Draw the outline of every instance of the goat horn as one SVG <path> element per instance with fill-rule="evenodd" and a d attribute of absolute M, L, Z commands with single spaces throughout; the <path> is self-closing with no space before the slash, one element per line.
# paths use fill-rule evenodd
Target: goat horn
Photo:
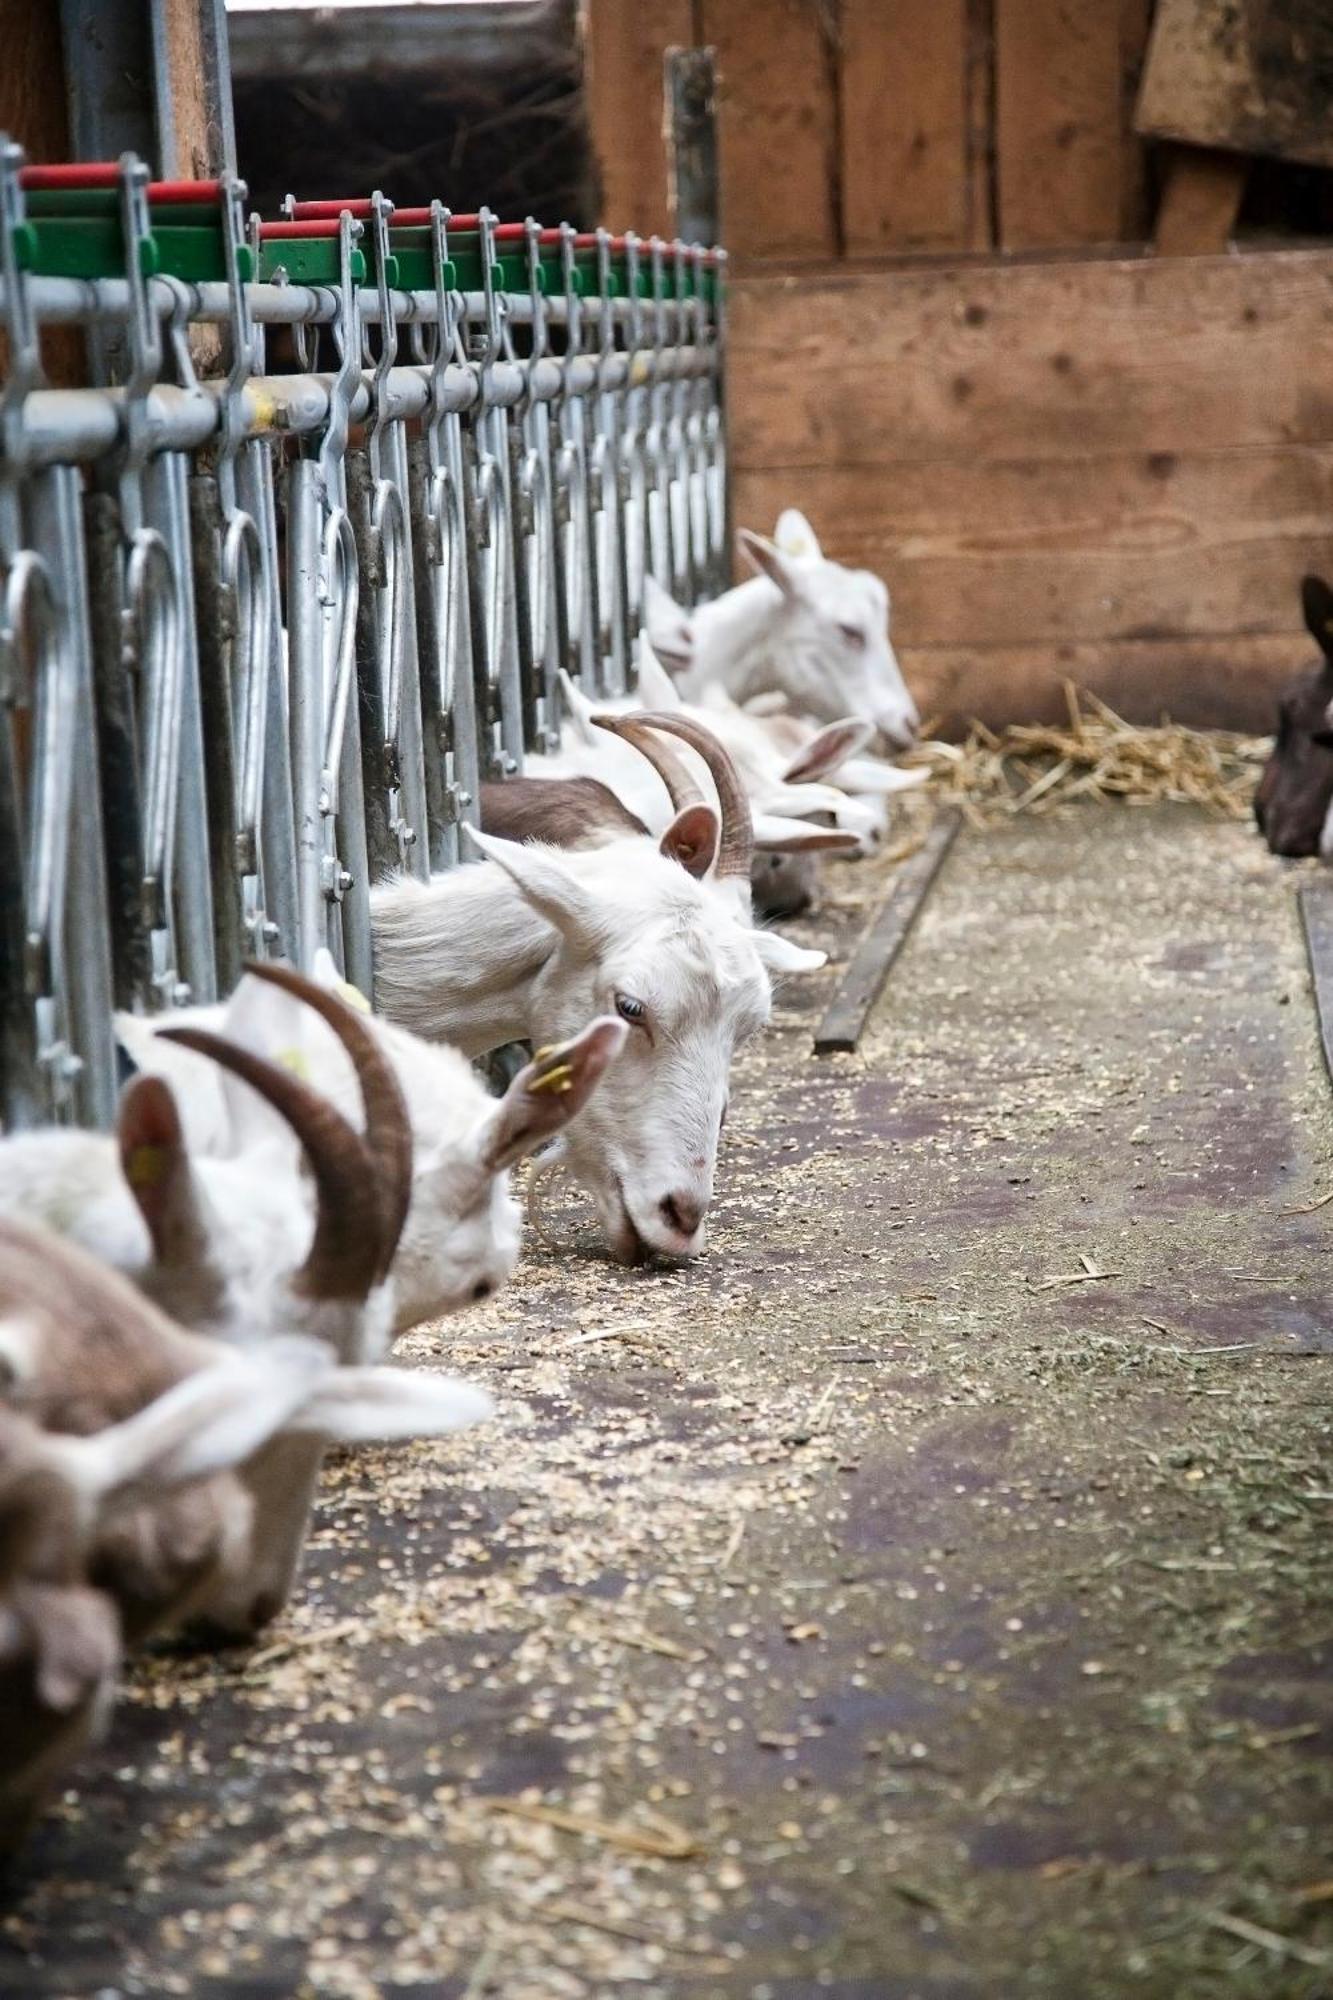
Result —
<path fill-rule="evenodd" d="M 310 1161 L 318 1192 L 315 1232 L 306 1261 L 293 1283 L 306 1296 L 318 1299 L 363 1299 L 377 1280 L 382 1260 L 382 1222 L 374 1161 L 362 1137 L 329 1101 L 288 1071 L 210 1031 L 182 1026 L 159 1029 L 161 1037 L 192 1049 L 240 1077 L 272 1105 L 296 1133 Z"/>
<path fill-rule="evenodd" d="M 719 738 L 695 717 L 684 713 L 645 711 L 634 717 L 639 724 L 680 737 L 699 753 L 707 765 L 715 785 L 720 811 L 721 829 L 715 873 L 717 879 L 740 878 L 749 882 L 754 846 L 752 811 L 734 762 Z"/>
<path fill-rule="evenodd" d="M 647 725 L 644 713 L 596 714 L 591 719 L 595 725 L 630 742 L 653 767 L 664 784 L 674 811 L 678 813 L 688 807 L 707 802 L 703 790 L 694 780 L 684 760 Z"/>
<path fill-rule="evenodd" d="M 409 1114 L 396 1073 L 380 1042 L 356 1011 L 334 993 L 290 967 L 270 962 L 247 962 L 245 969 L 249 975 L 273 983 L 307 1004 L 326 1022 L 344 1047 L 355 1069 L 361 1094 L 365 1121 L 365 1140 L 379 1177 L 383 1243 L 379 1278 L 386 1276 L 404 1227 L 412 1195 L 413 1138 Z"/>

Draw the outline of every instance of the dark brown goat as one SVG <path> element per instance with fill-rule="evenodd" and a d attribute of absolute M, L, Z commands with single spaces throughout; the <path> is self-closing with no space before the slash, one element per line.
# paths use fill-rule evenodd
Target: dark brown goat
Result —
<path fill-rule="evenodd" d="M 1328 711 L 1333 698 L 1333 589 L 1319 577 L 1305 576 L 1300 587 L 1305 624 L 1324 656 L 1319 664 L 1287 687 L 1279 701 L 1277 739 L 1255 795 L 1254 808 L 1257 824 L 1272 853 L 1291 857 L 1318 855 L 1322 830 L 1333 799 L 1333 731 Z"/>

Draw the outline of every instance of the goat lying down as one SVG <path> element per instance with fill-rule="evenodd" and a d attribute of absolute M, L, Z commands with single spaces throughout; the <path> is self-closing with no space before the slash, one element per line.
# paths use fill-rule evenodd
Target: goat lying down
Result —
<path fill-rule="evenodd" d="M 246 1595 L 273 1527 L 248 1477 L 257 1457 L 277 1442 L 388 1439 L 442 1434 L 480 1420 L 492 1410 L 486 1393 L 445 1377 L 394 1369 L 339 1367 L 329 1349 L 309 1339 L 282 1338 L 240 1350 L 181 1328 L 119 1274 L 48 1231 L 0 1219 L 0 1695 L 6 1722 L 0 1737 L 0 1851 L 15 1846 L 59 1772 L 105 1721 L 123 1644 L 176 1625 L 221 1597 Z"/>
<path fill-rule="evenodd" d="M 616 1014 L 630 1030 L 612 1080 L 569 1129 L 560 1157 L 594 1199 L 605 1240 L 627 1262 L 653 1252 L 684 1258 L 703 1250 L 733 1053 L 770 1015 L 769 971 L 809 970 L 825 959 L 752 926 L 750 911 L 751 815 L 734 766 L 714 737 L 686 717 L 639 717 L 646 731 L 679 735 L 708 759 L 719 805 L 693 800 L 678 810 L 659 839 L 612 831 L 601 845 L 571 849 L 475 834 L 488 865 L 460 869 L 424 885 L 401 879 L 371 891 L 377 996 L 386 1016 L 423 1036 L 451 1040 L 470 1056 L 480 1056 L 508 1042 L 556 1040 L 592 1014 Z"/>
<path fill-rule="evenodd" d="M 903 679 L 890 637 L 890 602 L 884 583 L 870 572 L 850 569 L 825 557 L 811 525 L 796 509 L 780 516 L 773 541 L 743 529 L 738 536 L 739 553 L 755 573 L 749 580 L 688 613 L 655 586 L 645 599 L 646 629 L 653 647 L 689 702 L 705 699 L 710 688 L 720 686 L 739 704 L 773 692 L 784 695 L 796 712 L 825 723 L 852 716 L 873 727 L 890 751 L 908 749 L 919 732 L 919 714 Z"/>
<path fill-rule="evenodd" d="M 324 1097 L 291 1072 L 196 1026 L 174 1026 L 163 1034 L 207 1057 L 273 1107 L 299 1138 L 315 1192 L 314 1207 L 284 1143 L 258 1129 L 233 1161 L 192 1157 L 185 1141 L 176 1098 L 163 1078 L 141 1074 L 124 1092 L 117 1137 L 66 1130 L 18 1135 L 0 1144 L 0 1215 L 49 1225 L 134 1279 L 144 1292 L 197 1332 L 249 1347 L 295 1330 L 328 1342 L 338 1360 L 353 1368 L 383 1351 L 393 1319 L 390 1273 L 412 1193 L 412 1138 L 407 1112 L 393 1069 L 366 1023 L 334 996 L 282 967 L 264 967 L 259 977 L 318 1013 L 353 1060 L 363 1098 L 364 1136 Z M 324 1444 L 308 1432 L 276 1440 L 251 1460 L 245 1475 L 267 1526 L 264 1541 L 246 1572 L 223 1580 L 203 1609 L 214 1624 L 246 1632 L 269 1620 L 287 1599 L 297 1573 Z M 372 1385 L 403 1400 L 424 1389 L 428 1413 L 438 1378 L 391 1370 Z M 460 1410 L 483 1414 L 487 1400 L 461 1383 L 447 1385 Z"/>

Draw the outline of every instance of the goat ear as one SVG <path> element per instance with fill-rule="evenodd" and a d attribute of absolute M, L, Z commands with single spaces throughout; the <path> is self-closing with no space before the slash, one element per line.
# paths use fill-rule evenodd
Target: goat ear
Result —
<path fill-rule="evenodd" d="M 827 963 L 827 955 L 824 951 L 803 949 L 772 930 L 755 930 L 754 942 L 759 958 L 768 970 L 778 973 L 792 973 L 817 970 Z"/>
<path fill-rule="evenodd" d="M 822 555 L 822 550 L 814 529 L 801 511 L 789 507 L 780 514 L 775 528 L 774 541 L 783 553 L 799 560 L 819 559 Z"/>
<path fill-rule="evenodd" d="M 571 1041 L 540 1051 L 518 1075 L 489 1117 L 481 1141 L 481 1160 L 488 1170 L 496 1174 L 526 1155 L 563 1128 L 583 1108 L 609 1066 L 622 1049 L 630 1031 L 626 1023 L 609 1015 L 596 1020 Z"/>
<path fill-rule="evenodd" d="M 669 674 L 684 672 L 695 660 L 696 641 L 690 616 L 652 576 L 644 578 L 643 630 L 658 660 Z"/>
<path fill-rule="evenodd" d="M 641 706 L 650 710 L 672 710 L 684 706 L 681 695 L 646 634 L 640 633 L 637 650 L 637 678 L 636 695 Z"/>
<path fill-rule="evenodd" d="M 483 1422 L 494 1414 L 494 1401 L 484 1389 L 455 1377 L 393 1367 L 341 1367 L 319 1382 L 287 1428 L 346 1444 L 384 1442 L 447 1434 Z"/>
<path fill-rule="evenodd" d="M 1333 589 L 1321 578 L 1313 574 L 1304 576 L 1301 585 L 1302 608 L 1307 629 L 1329 661 L 1333 664 Z"/>
<path fill-rule="evenodd" d="M 800 582 L 795 559 L 788 556 L 772 542 L 751 530 L 740 529 L 737 536 L 738 551 L 756 573 L 767 577 L 776 584 L 786 598 L 796 598 L 800 593 Z"/>
<path fill-rule="evenodd" d="M 849 854 L 859 851 L 861 841 L 855 833 L 834 827 L 814 825 L 798 819 L 788 819 L 774 815 L 755 815 L 755 852 L 776 854 L 819 853 Z"/>
<path fill-rule="evenodd" d="M 464 832 L 485 858 L 494 862 L 508 875 L 528 905 L 571 942 L 583 942 L 597 933 L 597 915 L 594 902 L 567 862 L 540 844 L 520 843 L 485 834 L 464 822 Z"/>
<path fill-rule="evenodd" d="M 581 690 L 563 667 L 558 674 L 567 716 L 583 744 L 592 748 L 603 747 L 603 739 L 591 720 L 596 710 L 595 705 Z"/>
<path fill-rule="evenodd" d="M 826 726 L 793 758 L 782 774 L 786 783 L 810 782 L 828 777 L 847 760 L 865 749 L 875 734 L 874 726 L 857 718 L 847 717 Z"/>
<path fill-rule="evenodd" d="M 705 804 L 694 804 L 679 811 L 660 839 L 659 848 L 663 856 L 678 863 L 695 879 L 704 880 L 715 863 L 720 836 L 720 827 L 716 810 Z"/>
<path fill-rule="evenodd" d="M 141 1073 L 130 1080 L 121 1097 L 117 1127 L 122 1172 L 149 1232 L 155 1259 L 162 1264 L 179 1263 L 199 1255 L 206 1234 L 178 1108 L 169 1084 L 159 1076 Z"/>
<path fill-rule="evenodd" d="M 288 1338 L 271 1342 L 249 1355 L 230 1354 L 184 1378 L 134 1416 L 88 1437 L 66 1439 L 69 1476 L 100 1511 L 134 1506 L 160 1491 L 240 1465 L 282 1428 L 307 1401 L 317 1377 L 332 1371 L 332 1354 L 317 1342 Z"/>

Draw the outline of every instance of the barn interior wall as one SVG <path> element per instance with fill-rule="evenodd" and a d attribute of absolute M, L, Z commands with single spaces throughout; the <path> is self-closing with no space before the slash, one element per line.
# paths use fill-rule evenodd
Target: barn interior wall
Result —
<path fill-rule="evenodd" d="M 1333 251 L 1298 246 L 1333 234 L 1333 174 L 1267 159 L 1238 179 L 1226 157 L 1148 141 L 1133 129 L 1155 0 L 585 0 L 590 113 L 607 223 L 671 230 L 660 85 L 665 48 L 690 39 L 716 48 L 723 236 L 733 257 L 729 406 L 737 522 L 768 529 L 786 504 L 806 510 L 831 554 L 878 570 L 894 594 L 895 641 L 924 706 L 957 727 L 974 714 L 991 723 L 1059 713 L 1069 677 L 1144 720 L 1164 710 L 1201 725 L 1270 727 L 1274 688 L 1308 657 L 1297 592 L 1303 570 L 1333 566 Z"/>

